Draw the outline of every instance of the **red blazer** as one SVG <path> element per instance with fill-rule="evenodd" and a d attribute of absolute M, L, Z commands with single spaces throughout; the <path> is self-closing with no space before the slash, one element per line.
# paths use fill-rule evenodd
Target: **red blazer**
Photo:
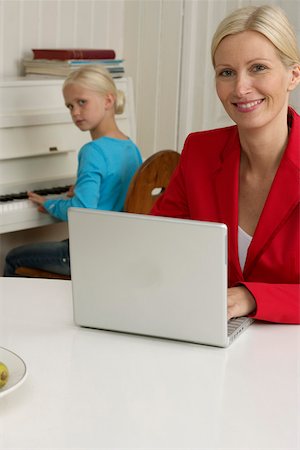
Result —
<path fill-rule="evenodd" d="M 228 283 L 230 287 L 238 285 L 245 285 L 255 298 L 257 303 L 257 309 L 253 317 L 263 320 L 282 323 L 300 323 L 299 257 L 299 195 L 300 191 L 299 170 L 300 140 L 300 116 L 290 108 L 289 113 L 292 119 L 288 145 L 283 156 L 249 248 L 243 272 L 240 266 L 238 254 L 238 200 L 240 148 L 237 126 L 189 134 L 186 140 L 179 164 L 165 192 L 158 200 L 152 209 L 151 214 L 164 216 L 225 223 L 228 227 Z"/>

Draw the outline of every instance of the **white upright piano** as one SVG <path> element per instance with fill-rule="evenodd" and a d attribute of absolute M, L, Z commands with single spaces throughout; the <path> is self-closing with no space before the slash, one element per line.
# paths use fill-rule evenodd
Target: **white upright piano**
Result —
<path fill-rule="evenodd" d="M 49 215 L 38 212 L 36 207 L 26 197 L 26 191 L 31 190 L 39 191 L 44 195 L 59 196 L 64 194 L 68 186 L 74 182 L 77 168 L 77 155 L 81 146 L 90 140 L 89 132 L 82 132 L 76 128 L 64 103 L 62 92 L 63 79 L 34 79 L 22 77 L 0 81 L 0 277 L 2 274 L 5 255 L 10 248 L 20 244 L 40 240 L 62 239 L 67 236 L 67 225 L 54 219 Z M 136 128 L 132 81 L 129 77 L 115 80 L 118 89 L 123 90 L 126 96 L 126 105 L 124 113 L 116 116 L 119 125 L 123 132 L 136 141 Z"/>

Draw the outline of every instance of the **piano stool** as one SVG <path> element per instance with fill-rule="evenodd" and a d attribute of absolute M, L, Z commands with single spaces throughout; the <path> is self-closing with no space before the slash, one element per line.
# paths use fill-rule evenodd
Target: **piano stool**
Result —
<path fill-rule="evenodd" d="M 29 278 L 39 278 L 56 279 L 60 279 L 69 280 L 72 278 L 68 275 L 63 275 L 46 271 L 44 271 L 40 269 L 36 269 L 28 267 L 24 267 L 22 266 L 18 268 L 15 270 L 16 275 Z"/>
<path fill-rule="evenodd" d="M 173 150 L 162 150 L 155 153 L 144 161 L 131 180 L 126 197 L 124 208 L 124 212 L 139 214 L 148 214 L 158 197 L 164 192 L 177 165 L 180 158 L 180 154 Z M 62 275 L 55 273 L 27 267 L 18 267 L 15 273 L 19 276 L 33 278 L 64 279 L 71 279 L 71 276 Z"/>

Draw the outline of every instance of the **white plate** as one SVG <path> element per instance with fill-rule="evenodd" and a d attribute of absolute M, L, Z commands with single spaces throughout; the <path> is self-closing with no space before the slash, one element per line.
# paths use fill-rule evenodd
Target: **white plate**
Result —
<path fill-rule="evenodd" d="M 5 395 L 11 392 L 21 385 L 25 379 L 27 374 L 26 363 L 16 354 L 7 349 L 0 347 L 0 362 L 4 363 L 7 367 L 9 372 L 9 377 L 7 382 L 5 386 L 0 389 L 0 398 Z"/>

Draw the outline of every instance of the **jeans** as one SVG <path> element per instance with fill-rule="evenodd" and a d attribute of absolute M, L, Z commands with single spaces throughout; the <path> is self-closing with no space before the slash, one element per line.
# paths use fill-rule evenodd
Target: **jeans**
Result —
<path fill-rule="evenodd" d="M 7 254 L 5 263 L 4 276 L 8 277 L 12 277 L 16 276 L 15 271 L 18 267 L 23 266 L 40 269 L 65 275 L 70 275 L 69 239 L 57 242 L 47 242 L 28 244 L 13 249 Z"/>

